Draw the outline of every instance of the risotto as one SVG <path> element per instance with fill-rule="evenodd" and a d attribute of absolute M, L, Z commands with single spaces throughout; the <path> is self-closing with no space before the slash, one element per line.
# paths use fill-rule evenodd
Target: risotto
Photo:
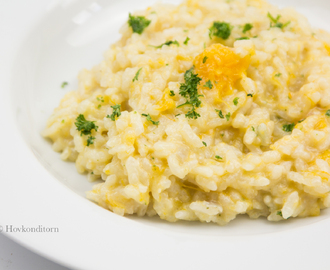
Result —
<path fill-rule="evenodd" d="M 209 222 L 225 225 L 239 214 L 247 214 L 250 218 L 266 217 L 270 221 L 278 221 L 296 217 L 318 216 L 322 209 L 330 206 L 330 35 L 324 31 L 313 29 L 306 18 L 291 9 L 279 9 L 262 0 L 186 0 L 180 5 L 158 4 L 128 16 L 127 22 L 120 30 L 122 38 L 105 52 L 103 62 L 91 69 L 80 71 L 78 89 L 66 95 L 50 118 L 42 135 L 53 140 L 53 149 L 60 152 L 63 160 L 74 161 L 79 173 L 87 173 L 89 181 L 104 180 L 87 193 L 87 198 L 118 214 L 156 215 L 170 222 L 181 220 Z"/>

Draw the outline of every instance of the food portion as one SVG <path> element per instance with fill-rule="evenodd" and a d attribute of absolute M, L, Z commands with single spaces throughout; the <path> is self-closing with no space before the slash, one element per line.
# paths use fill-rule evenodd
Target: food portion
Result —
<path fill-rule="evenodd" d="M 60 152 L 63 160 L 75 161 L 78 173 L 87 173 L 90 181 L 102 179 L 87 195 L 89 199 L 118 214 L 157 215 L 170 222 L 180 220 L 214 222 L 223 226 L 240 214 L 246 214 L 252 218 L 265 217 L 270 221 L 278 221 L 296 217 L 318 216 L 323 208 L 330 207 L 330 35 L 324 31 L 313 29 L 306 18 L 291 9 L 279 9 L 261 0 L 187 0 L 178 6 L 159 4 L 129 15 L 127 23 L 120 30 L 122 38 L 105 53 L 103 62 L 90 70 L 83 70 L 79 76 L 79 88 L 65 96 L 50 118 L 43 135 L 53 141 L 53 149 Z"/>

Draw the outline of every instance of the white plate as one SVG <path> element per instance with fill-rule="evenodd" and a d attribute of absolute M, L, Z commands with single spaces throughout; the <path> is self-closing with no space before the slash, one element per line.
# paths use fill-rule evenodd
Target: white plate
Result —
<path fill-rule="evenodd" d="M 59 233 L 4 233 L 9 237 L 44 256 L 69 267 L 83 269 L 129 269 L 133 267 L 148 269 L 204 269 L 208 268 L 237 269 L 330 269 L 330 263 L 327 259 L 329 244 L 330 211 L 323 211 L 319 218 L 295 219 L 280 223 L 270 223 L 264 219 L 256 220 L 240 217 L 225 227 L 209 224 L 182 222 L 171 224 L 156 218 L 121 217 L 103 209 L 85 199 L 84 192 L 91 188 L 85 177 L 76 172 L 73 163 L 62 162 L 58 154 L 52 151 L 49 143 L 40 136 L 46 120 L 66 92 L 75 88 L 77 84 L 76 76 L 82 67 L 88 68 L 101 61 L 103 53 L 112 42 L 119 38 L 118 29 L 127 19 L 128 12 L 143 8 L 155 2 L 154 0 L 59 0 L 55 1 L 35 0 L 16 0 L 1 2 L 0 17 L 0 32 L 2 39 L 0 46 L 0 113 L 1 117 L 0 148 L 1 167 L 0 174 L 0 225 L 6 230 L 6 226 L 21 227 L 55 227 L 59 229 Z M 330 2 L 326 0 L 280 0 L 275 4 L 294 6 L 308 17 L 314 26 L 330 30 Z M 69 87 L 63 90 L 60 86 L 63 81 L 69 81 Z M 167 1 L 177 4 L 177 0 Z"/>

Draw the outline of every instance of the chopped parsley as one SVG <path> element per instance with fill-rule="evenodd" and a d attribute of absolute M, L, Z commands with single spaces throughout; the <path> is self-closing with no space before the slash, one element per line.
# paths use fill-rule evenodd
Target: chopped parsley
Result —
<path fill-rule="evenodd" d="M 190 119 L 198 119 L 196 118 L 200 117 L 200 113 L 199 115 L 195 110 L 195 108 L 193 108 L 189 111 L 187 111 L 189 112 L 185 114 L 186 117 Z"/>
<path fill-rule="evenodd" d="M 203 64 L 207 61 L 208 57 L 206 55 L 203 59 Z"/>
<path fill-rule="evenodd" d="M 244 25 L 242 33 L 243 32 L 244 34 L 249 31 L 253 28 L 253 25 L 249 23 L 248 23 Z"/>
<path fill-rule="evenodd" d="M 93 129 L 97 132 L 98 126 L 95 125 L 95 121 L 87 121 L 84 116 L 85 115 L 81 114 L 76 118 L 75 126 L 76 125 L 78 131 L 81 131 L 81 136 L 84 135 L 91 135 L 91 133 Z"/>
<path fill-rule="evenodd" d="M 104 102 L 104 98 L 102 97 L 97 97 L 97 100 L 101 102 Z"/>
<path fill-rule="evenodd" d="M 207 147 L 207 143 L 203 141 L 202 142 L 205 147 Z"/>
<path fill-rule="evenodd" d="M 232 113 L 228 112 L 225 117 L 226 117 L 226 120 L 229 121 L 231 114 Z"/>
<path fill-rule="evenodd" d="M 298 121 L 298 123 L 302 123 L 305 119 L 301 119 L 303 120 Z M 329 115 L 330 117 L 330 114 Z"/>
<path fill-rule="evenodd" d="M 326 110 L 328 111 L 324 114 L 329 117 L 330 117 L 330 110 Z"/>
<path fill-rule="evenodd" d="M 278 73 L 274 75 L 276 76 L 274 77 L 279 77 L 283 74 L 280 73 Z"/>
<path fill-rule="evenodd" d="M 151 46 L 158 49 L 161 48 L 163 47 L 161 46 L 167 45 L 165 46 L 169 46 L 173 44 L 179 47 L 180 46 L 179 42 L 175 40 L 176 41 L 168 41 L 158 46 Z"/>
<path fill-rule="evenodd" d="M 223 22 L 215 21 L 211 27 L 209 29 L 209 36 L 211 40 L 213 36 L 215 36 L 221 38 L 225 40 L 228 39 L 231 34 L 232 27 L 229 23 Z"/>
<path fill-rule="evenodd" d="M 252 126 L 251 125 L 251 129 L 255 132 L 255 128 Z"/>
<path fill-rule="evenodd" d="M 175 94 L 173 90 L 171 90 L 169 94 L 169 96 L 175 96 Z"/>
<path fill-rule="evenodd" d="M 160 121 L 153 121 L 150 115 L 151 114 L 142 114 L 143 117 L 144 115 L 147 119 L 147 121 L 149 121 L 154 125 L 158 126 L 159 122 Z"/>
<path fill-rule="evenodd" d="M 96 107 L 99 109 L 100 109 L 102 105 L 100 104 Z"/>
<path fill-rule="evenodd" d="M 213 85 L 211 81 L 212 80 L 210 80 L 206 82 L 204 86 L 205 87 L 209 88 L 210 89 L 214 88 L 213 87 Z"/>
<path fill-rule="evenodd" d="M 65 123 L 65 121 L 66 120 L 62 119 L 61 123 Z"/>
<path fill-rule="evenodd" d="M 249 40 L 251 38 L 247 37 L 239 37 L 241 38 L 236 38 L 236 40 Z"/>
<path fill-rule="evenodd" d="M 132 29 L 134 33 L 142 34 L 142 33 L 146 27 L 148 27 L 151 22 L 152 21 L 148 20 L 143 16 L 133 16 L 130 14 L 129 13 L 129 18 L 128 23 L 129 25 Z"/>
<path fill-rule="evenodd" d="M 65 88 L 68 84 L 68 82 L 63 82 L 61 86 L 61 88 Z"/>
<path fill-rule="evenodd" d="M 132 81 L 133 82 L 137 81 L 141 70 L 143 69 L 141 67 L 137 72 Z"/>
<path fill-rule="evenodd" d="M 187 105 L 191 105 L 191 110 L 186 113 L 185 117 L 192 119 L 196 119 L 201 116 L 194 110 L 199 107 L 200 107 L 201 103 L 199 97 L 203 95 L 198 95 L 198 90 L 197 88 L 200 83 L 202 79 L 197 75 L 199 74 L 194 74 L 193 68 L 192 68 L 188 70 L 187 70 L 184 75 L 185 83 L 181 83 L 180 88 L 179 94 L 183 97 L 187 99 L 185 103 L 178 106 L 179 107 Z"/>
<path fill-rule="evenodd" d="M 94 144 L 95 137 L 91 136 L 89 136 L 87 140 L 87 146 L 91 146 L 89 145 Z"/>
<path fill-rule="evenodd" d="M 249 97 L 253 97 L 253 94 L 250 93 L 246 95 Z"/>
<path fill-rule="evenodd" d="M 183 43 L 184 45 L 188 45 L 188 43 L 190 39 L 188 36 Z"/>
<path fill-rule="evenodd" d="M 116 117 L 119 117 L 121 114 L 121 105 L 119 104 L 115 105 L 110 107 L 113 108 L 113 113 L 111 115 L 107 115 L 107 118 L 109 118 L 113 121 L 115 121 Z"/>
<path fill-rule="evenodd" d="M 215 109 L 215 110 L 218 114 L 220 118 L 224 119 L 224 117 L 222 111 L 220 110 Z"/>
<path fill-rule="evenodd" d="M 235 97 L 237 98 L 234 98 L 233 102 L 236 107 L 238 104 L 239 97 Z"/>
<path fill-rule="evenodd" d="M 177 115 L 174 116 L 176 117 L 180 115 L 181 114 L 177 114 Z"/>
<path fill-rule="evenodd" d="M 295 125 L 296 124 L 293 123 L 289 124 L 283 125 L 283 130 L 286 132 L 292 132 L 293 128 L 294 130 Z"/>
<path fill-rule="evenodd" d="M 268 11 L 268 14 L 267 15 L 271 22 L 270 25 L 271 28 L 277 27 L 278 28 L 283 29 L 290 24 L 290 21 L 284 24 L 280 22 L 279 21 L 281 17 L 281 15 L 277 15 L 277 16 L 275 19 Z"/>
<path fill-rule="evenodd" d="M 218 155 L 216 155 L 215 158 L 217 159 L 221 159 L 223 158 Z"/>
<path fill-rule="evenodd" d="M 282 217 L 284 217 L 282 215 L 282 211 L 277 211 L 276 215 L 278 215 Z"/>

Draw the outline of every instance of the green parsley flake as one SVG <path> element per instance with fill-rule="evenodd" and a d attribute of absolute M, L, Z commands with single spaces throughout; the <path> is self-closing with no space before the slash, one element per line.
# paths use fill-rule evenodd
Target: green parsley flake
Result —
<path fill-rule="evenodd" d="M 247 37 L 239 37 L 241 38 L 236 38 L 236 40 L 249 40 L 251 38 Z"/>
<path fill-rule="evenodd" d="M 128 23 L 129 25 L 132 29 L 134 33 L 142 34 L 142 33 L 146 27 L 148 27 L 151 22 L 151 21 L 146 19 L 145 17 L 141 16 L 133 16 L 130 14 L 129 13 L 129 18 Z"/>
<path fill-rule="evenodd" d="M 175 96 L 175 94 L 173 90 L 171 90 L 169 94 L 169 96 Z"/>
<path fill-rule="evenodd" d="M 232 113 L 228 112 L 225 117 L 226 117 L 227 121 L 229 121 L 231 114 Z"/>
<path fill-rule="evenodd" d="M 224 117 L 222 111 L 220 110 L 215 109 L 215 110 L 218 114 L 220 118 L 224 119 Z"/>
<path fill-rule="evenodd" d="M 65 123 L 65 121 L 66 120 L 62 119 L 61 123 Z"/>
<path fill-rule="evenodd" d="M 233 102 L 236 107 L 238 104 L 239 97 L 235 97 L 237 98 L 234 98 Z"/>
<path fill-rule="evenodd" d="M 203 141 L 202 142 L 205 147 L 207 147 L 207 143 Z"/>
<path fill-rule="evenodd" d="M 61 86 L 61 88 L 65 88 L 68 84 L 68 82 L 63 82 Z"/>
<path fill-rule="evenodd" d="M 203 59 L 203 64 L 207 61 L 208 57 L 206 55 Z"/>
<path fill-rule="evenodd" d="M 246 95 L 249 97 L 253 97 L 253 94 L 250 93 Z"/>
<path fill-rule="evenodd" d="M 280 73 L 278 73 L 274 75 L 276 76 L 274 77 L 279 77 L 283 74 Z"/>
<path fill-rule="evenodd" d="M 254 132 L 255 132 L 255 129 L 252 125 L 251 127 Z"/>
<path fill-rule="evenodd" d="M 161 48 L 166 45 L 167 46 L 169 46 L 173 44 L 179 47 L 180 46 L 179 42 L 175 40 L 176 41 L 168 41 L 158 46 L 154 46 L 150 45 L 153 47 L 158 49 Z"/>
<path fill-rule="evenodd" d="M 283 130 L 286 132 L 292 132 L 293 128 L 294 130 L 295 124 L 294 123 L 290 123 L 292 124 L 283 125 Z"/>
<path fill-rule="evenodd" d="M 81 136 L 84 135 L 91 135 L 91 133 L 93 129 L 97 132 L 98 126 L 95 125 L 95 121 L 87 121 L 84 116 L 85 115 L 81 114 L 76 118 L 75 126 L 76 125 L 78 131 L 81 131 Z"/>
<path fill-rule="evenodd" d="M 183 43 L 184 45 L 188 45 L 188 43 L 190 39 L 188 36 Z"/>
<path fill-rule="evenodd" d="M 209 29 L 209 36 L 211 40 L 213 36 L 214 36 L 227 40 L 231 34 L 232 27 L 229 23 L 223 22 L 215 21 L 211 27 Z"/>
<path fill-rule="evenodd" d="M 159 122 L 160 121 L 153 121 L 150 115 L 151 114 L 142 114 L 143 117 L 144 115 L 147 119 L 147 121 L 149 121 L 154 125 L 158 126 Z"/>
<path fill-rule="evenodd" d="M 104 98 L 102 97 L 97 97 L 97 100 L 101 102 L 104 102 Z"/>
<path fill-rule="evenodd" d="M 305 119 L 301 119 L 303 120 L 298 121 L 298 123 L 302 123 Z M 330 111 L 329 114 L 328 116 L 330 116 Z"/>
<path fill-rule="evenodd" d="M 282 211 L 277 211 L 276 215 L 278 215 L 282 217 L 284 217 L 282 215 Z"/>
<path fill-rule="evenodd" d="M 176 117 L 182 114 L 178 114 L 174 116 Z"/>
<path fill-rule="evenodd" d="M 100 103 L 97 108 L 100 109 L 102 105 Z"/>
<path fill-rule="evenodd" d="M 87 146 L 91 146 L 89 145 L 94 144 L 95 137 L 91 136 L 89 136 L 87 140 Z"/>
<path fill-rule="evenodd" d="M 217 159 L 221 159 L 223 158 L 217 155 L 214 157 Z"/>
<path fill-rule="evenodd" d="M 329 117 L 330 117 L 330 110 L 326 110 L 328 111 L 324 114 Z"/>
<path fill-rule="evenodd" d="M 194 110 L 202 105 L 201 104 L 199 97 L 203 95 L 198 95 L 198 90 L 197 88 L 200 83 L 202 79 L 197 75 L 199 74 L 194 74 L 193 68 L 192 68 L 188 70 L 187 70 L 184 75 L 185 83 L 181 83 L 180 88 L 179 94 L 183 97 L 187 99 L 185 103 L 178 106 L 178 108 L 182 106 L 189 105 L 191 106 L 191 110 L 186 113 L 185 117 L 192 119 L 196 119 L 201 116 Z"/>
<path fill-rule="evenodd" d="M 138 79 L 140 72 L 142 69 L 141 67 L 137 72 L 132 81 L 133 82 L 138 81 Z"/>
<path fill-rule="evenodd" d="M 290 24 L 290 21 L 284 24 L 280 22 L 279 21 L 281 17 L 281 15 L 277 15 L 277 17 L 275 18 L 268 12 L 267 16 L 269 16 L 267 17 L 271 20 L 270 27 L 272 28 L 276 27 L 282 29 L 283 29 Z"/>
<path fill-rule="evenodd" d="M 121 105 L 119 104 L 115 105 L 110 107 L 113 108 L 113 113 L 111 115 L 107 115 L 107 118 L 109 118 L 113 121 L 115 121 L 117 116 L 118 118 L 121 114 Z"/>
<path fill-rule="evenodd" d="M 243 32 L 244 34 L 249 31 L 253 28 L 253 25 L 249 23 L 248 23 L 244 25 L 242 33 Z"/>
<path fill-rule="evenodd" d="M 204 86 L 205 87 L 209 88 L 210 89 L 214 88 L 213 87 L 213 85 L 211 81 L 212 80 L 210 80 L 206 82 Z"/>
<path fill-rule="evenodd" d="M 196 118 L 201 117 L 200 114 L 198 114 L 195 110 L 195 108 L 193 108 L 185 114 L 186 118 L 193 119 L 198 119 Z"/>

